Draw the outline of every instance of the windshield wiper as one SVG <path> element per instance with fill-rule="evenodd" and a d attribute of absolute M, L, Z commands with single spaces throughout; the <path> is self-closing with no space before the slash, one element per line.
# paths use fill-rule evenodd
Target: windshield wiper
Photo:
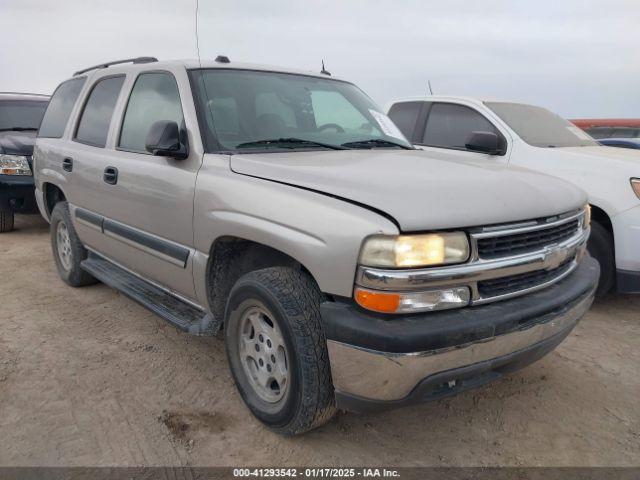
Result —
<path fill-rule="evenodd" d="M 364 140 L 361 140 L 344 143 L 342 145 L 343 147 L 354 148 L 383 148 L 398 147 L 404 149 L 413 149 L 413 148 L 403 144 L 387 140 L 381 139 L 368 139 Z"/>
<path fill-rule="evenodd" d="M 236 146 L 235 148 L 250 148 L 263 146 L 268 147 L 273 146 L 277 147 L 283 145 L 299 145 L 314 146 L 337 150 L 344 150 L 348 147 L 319 142 L 297 138 L 288 138 L 268 139 L 242 143 Z M 290 147 L 283 147 L 286 148 L 296 148 L 292 146 Z"/>
<path fill-rule="evenodd" d="M 17 132 L 24 131 L 37 131 L 38 129 L 39 128 L 29 127 L 11 127 L 7 128 L 0 128 L 0 131 L 19 131 Z"/>

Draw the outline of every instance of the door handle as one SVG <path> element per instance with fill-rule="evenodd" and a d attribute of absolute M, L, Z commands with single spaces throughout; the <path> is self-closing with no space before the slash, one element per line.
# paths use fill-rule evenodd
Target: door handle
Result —
<path fill-rule="evenodd" d="M 73 168 L 73 159 L 68 157 L 66 158 L 64 158 L 62 162 L 62 167 L 64 171 L 68 172 L 72 172 Z"/>
<path fill-rule="evenodd" d="M 117 184 L 118 178 L 118 169 L 114 167 L 106 167 L 103 174 L 103 178 L 104 182 L 108 184 L 113 185 Z"/>

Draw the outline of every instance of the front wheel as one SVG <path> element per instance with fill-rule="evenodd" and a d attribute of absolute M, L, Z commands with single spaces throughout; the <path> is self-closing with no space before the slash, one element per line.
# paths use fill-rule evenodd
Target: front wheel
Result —
<path fill-rule="evenodd" d="M 335 401 L 325 337 L 322 328 L 319 306 L 323 296 L 314 281 L 304 272 L 285 267 L 273 267 L 249 273 L 240 278 L 231 291 L 226 310 L 225 339 L 229 365 L 237 387 L 246 405 L 257 418 L 276 432 L 288 435 L 299 434 L 319 426 L 329 420 L 335 412 Z"/>

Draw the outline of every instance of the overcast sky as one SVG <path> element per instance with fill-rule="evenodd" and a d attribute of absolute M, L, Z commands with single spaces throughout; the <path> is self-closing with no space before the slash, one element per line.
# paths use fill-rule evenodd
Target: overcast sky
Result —
<path fill-rule="evenodd" d="M 575 0 L 500 1 L 362 0 L 297 1 L 241 0 L 200 0 L 198 21 L 200 56 L 207 59 L 223 53 L 235 61 L 272 64 L 319 71 L 322 58 L 332 74 L 355 82 L 382 105 L 397 97 L 426 94 L 429 78 L 435 93 L 471 95 L 540 104 L 567 117 L 640 117 L 640 99 L 638 83 L 640 76 L 640 0 L 595 1 Z M 48 93 L 77 69 L 112 59 L 149 55 L 162 59 L 197 58 L 195 0 L 0 0 L 3 46 L 0 50 L 0 91 L 22 91 Z"/>

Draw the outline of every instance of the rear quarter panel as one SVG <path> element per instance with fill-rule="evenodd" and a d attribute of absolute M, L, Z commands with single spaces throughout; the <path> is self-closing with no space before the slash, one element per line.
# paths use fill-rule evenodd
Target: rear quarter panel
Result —
<path fill-rule="evenodd" d="M 45 184 L 49 183 L 55 185 L 63 191 L 68 198 L 69 191 L 68 178 L 64 174 L 62 167 L 62 161 L 67 156 L 72 156 L 67 142 L 63 139 L 43 138 L 38 138 L 35 145 L 33 155 L 34 177 L 36 192 L 36 199 L 42 216 L 49 222 L 50 216 L 50 212 L 47 211 L 46 204 L 44 197 L 45 193 Z"/>

